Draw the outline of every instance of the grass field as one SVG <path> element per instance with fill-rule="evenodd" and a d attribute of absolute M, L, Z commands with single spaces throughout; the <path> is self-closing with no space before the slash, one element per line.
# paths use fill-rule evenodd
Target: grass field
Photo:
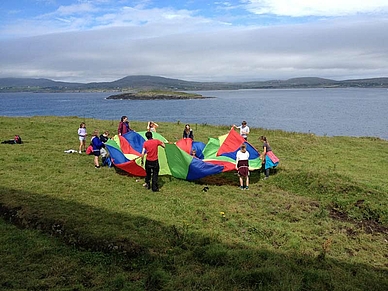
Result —
<path fill-rule="evenodd" d="M 266 135 L 280 161 L 277 171 L 264 181 L 257 171 L 251 173 L 250 191 L 238 190 L 238 177 L 233 173 L 225 173 L 194 182 L 183 181 L 169 176 L 160 176 L 161 192 L 155 193 L 142 188 L 143 180 L 106 167 L 94 169 L 92 156 L 63 153 L 69 149 L 78 149 L 77 128 L 85 120 L 89 135 L 95 129 L 116 133 L 118 121 L 88 119 L 84 120 L 77 117 L 42 117 L 18 118 L 0 117 L 0 139 L 5 140 L 19 134 L 25 142 L 21 145 L 0 144 L 0 173 L 0 290 L 388 290 L 388 141 L 367 137 L 323 137 L 307 134 L 252 128 L 249 141 L 260 150 L 259 135 Z M 196 140 L 207 142 L 208 137 L 215 137 L 227 133 L 231 127 L 192 124 Z M 177 141 L 181 136 L 185 124 L 159 122 L 158 132 L 171 142 Z M 131 127 L 138 131 L 144 131 L 147 123 L 131 121 Z M 205 185 L 209 187 L 209 192 L 202 191 Z"/>

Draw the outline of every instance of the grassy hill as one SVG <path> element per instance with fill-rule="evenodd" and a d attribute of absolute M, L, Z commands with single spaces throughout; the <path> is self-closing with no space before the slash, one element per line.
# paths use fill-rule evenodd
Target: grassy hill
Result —
<path fill-rule="evenodd" d="M 243 191 L 238 189 L 238 177 L 232 173 L 226 173 L 195 182 L 188 182 L 168 176 L 161 177 L 161 191 L 155 194 L 141 187 L 143 180 L 109 168 L 94 169 L 92 156 L 63 153 L 69 149 L 78 149 L 77 130 L 82 119 L 75 117 L 46 117 L 16 118 L 0 117 L 0 137 L 4 140 L 19 134 L 25 142 L 21 145 L 1 144 L 0 169 L 0 290 L 388 290 L 387 246 L 388 242 L 388 167 L 388 142 L 377 138 L 329 137 L 253 128 L 248 140 L 260 150 L 259 135 L 266 135 L 280 160 L 278 171 L 271 173 L 270 179 L 263 181 L 258 172 L 251 172 L 251 190 Z M 196 139 L 206 142 L 208 138 L 225 134 L 230 128 L 203 124 L 192 124 Z M 171 142 L 179 140 L 184 124 L 158 122 L 158 131 Z M 118 122 L 93 119 L 85 119 L 89 135 L 95 128 L 116 133 Z M 130 126 L 139 132 L 145 129 L 146 123 L 133 121 Z M 209 187 L 209 192 L 202 191 L 205 185 Z"/>

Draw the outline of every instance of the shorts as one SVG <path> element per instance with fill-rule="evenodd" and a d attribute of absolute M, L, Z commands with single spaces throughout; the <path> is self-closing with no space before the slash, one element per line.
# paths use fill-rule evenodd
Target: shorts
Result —
<path fill-rule="evenodd" d="M 249 167 L 248 160 L 240 160 L 238 163 L 238 176 L 241 177 L 245 177 L 249 176 Z"/>
<path fill-rule="evenodd" d="M 100 156 L 101 154 L 100 150 L 94 150 L 93 152 L 94 156 Z"/>
<path fill-rule="evenodd" d="M 79 141 L 85 141 L 86 137 L 84 136 L 79 136 Z"/>

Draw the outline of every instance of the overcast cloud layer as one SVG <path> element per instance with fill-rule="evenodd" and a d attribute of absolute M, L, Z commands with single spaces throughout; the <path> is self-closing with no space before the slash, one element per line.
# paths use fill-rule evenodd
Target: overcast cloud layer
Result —
<path fill-rule="evenodd" d="M 339 80 L 361 78 L 388 77 L 388 0 L 328 0 L 324 1 L 310 0 L 271 0 L 210 2 L 206 1 L 125 1 L 101 0 L 93 1 L 55 0 L 22 0 L 18 1 L 1 1 L 0 6 L 0 77 L 29 77 L 78 82 L 111 81 L 130 75 L 151 75 L 195 81 L 243 81 L 277 79 L 310 76 L 329 78 Z"/>

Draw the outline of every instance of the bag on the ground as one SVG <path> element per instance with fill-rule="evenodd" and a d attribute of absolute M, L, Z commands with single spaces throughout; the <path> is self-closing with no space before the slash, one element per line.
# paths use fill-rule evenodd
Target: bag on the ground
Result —
<path fill-rule="evenodd" d="M 22 140 L 20 136 L 19 135 L 15 135 L 14 138 L 14 139 L 5 140 L 0 143 L 4 144 L 22 144 Z"/>

